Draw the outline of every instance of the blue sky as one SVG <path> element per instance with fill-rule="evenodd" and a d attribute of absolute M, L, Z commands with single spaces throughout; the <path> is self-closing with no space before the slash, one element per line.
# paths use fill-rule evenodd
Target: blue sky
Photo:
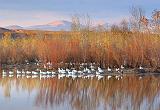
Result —
<path fill-rule="evenodd" d="M 131 6 L 139 6 L 143 8 L 146 12 L 146 15 L 149 16 L 153 10 L 154 9 L 160 8 L 160 0 L 0 0 L 0 26 L 12 25 L 17 24 L 17 25 L 26 26 L 39 24 L 43 24 L 51 22 L 55 20 L 71 20 L 71 16 L 75 14 L 81 14 L 79 15 L 89 14 L 93 20 L 97 21 L 98 22 L 102 21 L 106 22 L 110 22 L 112 23 L 117 22 L 124 18 L 128 18 L 129 16 L 129 10 Z"/>

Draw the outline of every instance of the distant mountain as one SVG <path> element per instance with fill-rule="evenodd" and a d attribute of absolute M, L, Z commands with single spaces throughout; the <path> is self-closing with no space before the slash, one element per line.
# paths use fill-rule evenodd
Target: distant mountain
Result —
<path fill-rule="evenodd" d="M 9 32 L 11 32 L 11 30 L 4 28 L 0 27 L 0 33 Z"/>
<path fill-rule="evenodd" d="M 68 21 L 54 21 L 52 22 L 47 24 L 41 25 L 36 25 L 27 27 L 24 29 L 33 30 L 38 30 L 53 31 L 58 31 L 62 30 L 69 31 L 71 29 L 71 25 L 72 23 Z"/>
<path fill-rule="evenodd" d="M 11 25 L 4 28 L 12 30 L 20 29 L 23 29 L 23 27 L 16 25 Z"/>
<path fill-rule="evenodd" d="M 70 31 L 71 29 L 72 22 L 63 20 L 58 20 L 60 21 L 55 21 L 45 24 L 35 25 L 26 27 L 22 27 L 17 25 L 11 25 L 4 28 L 6 28 L 12 30 L 22 29 L 29 30 L 37 30 L 52 31 L 60 31 L 62 30 L 66 31 Z M 96 29 L 99 28 L 96 26 L 100 25 L 108 29 L 110 27 L 108 23 L 104 23 L 102 24 L 97 24 L 92 27 Z M 82 27 L 83 27 L 82 23 L 81 26 Z"/>

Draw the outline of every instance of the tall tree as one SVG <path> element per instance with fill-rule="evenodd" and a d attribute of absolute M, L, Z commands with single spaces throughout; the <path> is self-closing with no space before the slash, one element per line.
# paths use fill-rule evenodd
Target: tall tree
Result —
<path fill-rule="evenodd" d="M 142 27 L 141 22 L 141 18 L 145 15 L 145 11 L 140 7 L 132 6 L 131 10 L 130 11 L 131 16 L 130 19 L 131 28 L 135 31 L 137 31 L 141 30 L 141 25 Z"/>
<path fill-rule="evenodd" d="M 152 13 L 153 25 L 156 32 L 160 32 L 160 10 L 154 10 Z"/>

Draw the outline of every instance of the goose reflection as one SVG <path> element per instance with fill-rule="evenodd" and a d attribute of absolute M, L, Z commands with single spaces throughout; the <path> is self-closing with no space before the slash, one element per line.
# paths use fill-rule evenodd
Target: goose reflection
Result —
<path fill-rule="evenodd" d="M 99 109 L 114 110 L 120 109 L 118 110 L 128 109 L 133 110 L 146 109 L 145 107 L 150 108 L 153 110 L 155 109 L 159 109 L 160 100 L 160 93 L 159 78 L 155 78 L 154 76 L 150 77 L 146 77 L 139 81 L 139 77 L 138 77 L 132 76 L 134 77 L 125 77 L 121 80 L 117 80 L 116 77 L 112 78 L 109 80 L 107 80 L 107 77 L 99 81 L 98 80 L 94 78 L 93 80 L 82 79 L 78 79 L 74 80 L 65 78 L 66 79 L 60 80 L 55 79 L 53 80 L 48 80 L 47 84 L 46 81 L 41 82 L 42 84 L 41 89 L 40 89 L 36 99 L 36 104 L 39 105 L 52 106 L 52 107 L 63 104 L 64 103 L 68 103 L 71 107 L 72 109 L 79 110 L 95 110 Z M 158 102 L 157 106 L 154 104 Z"/>
<path fill-rule="evenodd" d="M 75 110 L 99 110 L 97 109 L 104 110 L 102 109 L 109 110 L 145 110 L 147 109 L 156 110 L 160 109 L 160 77 L 154 76 L 146 76 L 139 80 L 139 76 L 124 76 L 121 80 L 117 80 L 116 76 L 109 77 L 109 81 L 107 76 L 99 80 L 95 77 L 91 80 L 90 80 L 83 78 L 78 78 L 73 80 L 72 78 L 66 78 L 66 77 L 60 80 L 59 81 L 57 77 L 55 77 L 51 79 L 41 79 L 43 80 L 37 79 L 18 78 L 14 77 L 10 78 L 9 77 L 1 78 L 0 81 L 0 85 L 3 89 L 4 95 L 5 97 L 9 97 L 11 96 L 10 92 L 14 84 L 15 87 L 16 85 L 17 90 L 21 88 L 24 90 L 28 91 L 28 95 L 31 91 L 36 90 L 36 97 L 34 97 L 34 104 L 37 106 L 41 107 L 43 106 L 54 109 L 55 107 L 67 105 L 68 106 L 72 109 Z"/>

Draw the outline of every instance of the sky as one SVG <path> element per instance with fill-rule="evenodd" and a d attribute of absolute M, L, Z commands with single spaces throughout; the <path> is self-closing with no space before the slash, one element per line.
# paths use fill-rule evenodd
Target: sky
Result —
<path fill-rule="evenodd" d="M 93 21 L 98 22 L 116 23 L 122 20 L 123 19 L 128 19 L 130 15 L 129 11 L 132 6 L 136 6 L 141 7 L 145 10 L 147 16 L 151 15 L 152 11 L 156 9 L 160 8 L 160 0 L 0 0 L 0 26 L 16 25 L 25 26 L 44 24 L 57 20 L 66 20 L 71 21 L 71 16 L 76 15 L 74 14 L 84 15 L 88 14 L 92 19 Z"/>

